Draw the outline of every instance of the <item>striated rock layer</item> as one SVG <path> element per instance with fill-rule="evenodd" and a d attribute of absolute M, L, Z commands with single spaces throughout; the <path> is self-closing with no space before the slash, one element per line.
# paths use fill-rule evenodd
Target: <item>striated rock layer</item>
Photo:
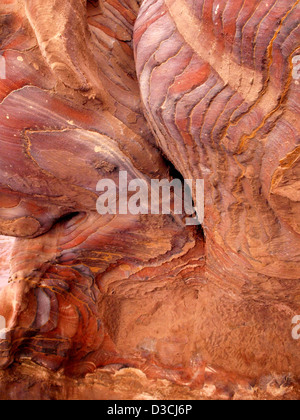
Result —
<path fill-rule="evenodd" d="M 0 399 L 59 398 L 131 399 L 172 398 L 298 398 L 300 366 L 299 341 L 292 337 L 292 318 L 299 314 L 300 278 L 299 159 L 299 82 L 294 68 L 295 58 L 300 54 L 299 1 L 225 0 L 143 0 L 109 0 L 105 1 L 65 0 L 2 0 L 0 7 L 0 51 L 5 61 L 5 73 L 0 80 L 0 235 L 0 315 L 6 319 L 5 337 L 0 340 Z M 205 219 L 202 227 L 186 226 L 185 215 L 99 215 L 96 210 L 98 180 L 109 178 L 118 184 L 119 170 L 128 172 L 128 181 L 141 177 L 149 186 L 152 179 L 178 178 L 205 180 Z"/>

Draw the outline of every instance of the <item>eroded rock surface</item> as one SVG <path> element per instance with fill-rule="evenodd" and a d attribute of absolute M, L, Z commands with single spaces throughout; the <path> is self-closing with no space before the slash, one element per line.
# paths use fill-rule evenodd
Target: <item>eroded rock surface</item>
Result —
<path fill-rule="evenodd" d="M 0 6 L 0 51 L 5 59 L 6 77 L 0 80 L 0 235 L 0 315 L 6 319 L 6 339 L 0 340 L 0 398 L 86 398 L 88 394 L 96 398 L 297 398 L 300 373 L 299 341 L 292 338 L 292 318 L 300 313 L 299 164 L 299 83 L 292 64 L 300 53 L 299 1 L 226 0 L 218 2 L 207 0 L 143 0 L 78 1 L 72 0 L 25 1 L 3 0 Z M 176 178 L 205 179 L 205 219 L 202 227 L 186 226 L 185 215 L 99 215 L 96 210 L 98 180 L 108 178 L 118 183 L 119 171 L 127 171 L 129 180 L 141 177 L 150 186 L 151 179 Z"/>

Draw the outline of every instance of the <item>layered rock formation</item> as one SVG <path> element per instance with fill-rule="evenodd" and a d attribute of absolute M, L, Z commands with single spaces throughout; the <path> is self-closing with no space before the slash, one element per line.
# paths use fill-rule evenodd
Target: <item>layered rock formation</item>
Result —
<path fill-rule="evenodd" d="M 217 2 L 209 0 L 143 0 L 110 0 L 106 1 L 64 0 L 3 0 L 0 6 L 0 50 L 5 60 L 5 76 L 0 81 L 0 235 L 0 315 L 6 319 L 5 339 L 0 340 L 0 398 L 113 398 L 297 398 L 300 373 L 299 341 L 292 338 L 292 318 L 300 313 L 299 257 L 300 253 L 299 218 L 299 84 L 294 59 L 300 54 L 299 1 L 226 0 Z M 129 180 L 140 178 L 150 185 L 152 179 L 179 178 L 205 180 L 205 218 L 202 227 L 186 226 L 185 215 L 101 215 L 96 212 L 97 182 L 102 179 L 118 180 L 120 171 L 127 171 Z"/>

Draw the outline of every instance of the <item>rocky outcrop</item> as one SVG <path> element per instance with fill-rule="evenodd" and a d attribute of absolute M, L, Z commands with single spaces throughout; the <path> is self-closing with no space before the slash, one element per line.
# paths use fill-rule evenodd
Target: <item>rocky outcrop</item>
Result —
<path fill-rule="evenodd" d="M 289 369 L 298 356 L 282 357 L 290 342 L 292 354 L 296 349 L 289 336 L 289 319 L 298 309 L 299 249 L 297 181 L 299 142 L 298 111 L 299 83 L 293 75 L 293 59 L 299 52 L 299 37 L 298 24 L 300 11 L 298 2 L 290 1 L 283 4 L 254 1 L 248 3 L 228 1 L 216 5 L 208 1 L 196 1 L 192 5 L 179 1 L 144 1 L 135 31 L 136 65 L 148 121 L 155 131 L 161 148 L 185 178 L 205 178 L 205 200 L 206 276 L 210 283 L 216 284 L 238 299 L 229 305 L 237 308 L 231 316 L 240 318 L 238 331 L 239 339 L 243 336 L 251 355 L 241 351 L 241 344 L 235 346 L 230 336 L 230 360 L 236 347 L 235 367 L 239 358 L 253 359 L 251 365 L 258 367 L 257 361 L 261 358 L 262 365 L 275 363 L 271 369 Z M 272 363 L 261 346 L 265 341 L 276 347 Z M 227 316 L 225 311 L 221 309 L 221 314 Z"/>
<path fill-rule="evenodd" d="M 144 0 L 141 6 L 137 0 L 79 1 L 4 0 L 0 7 L 0 44 L 5 62 L 5 77 L 0 80 L 0 220 L 0 268 L 0 315 L 6 319 L 5 337 L 0 342 L 0 398 L 40 398 L 41 382 L 45 398 L 78 398 L 92 395 L 96 398 L 215 398 L 293 398 L 297 396 L 300 373 L 299 342 L 292 337 L 292 318 L 300 312 L 299 258 L 300 252 L 299 219 L 299 85 L 293 62 L 299 54 L 299 1 L 224 1 Z M 205 179 L 205 217 L 202 227 L 185 225 L 185 215 L 118 214 L 101 216 L 96 210 L 98 180 L 109 179 L 118 183 L 119 171 L 127 171 L 129 181 L 139 177 L 149 186 L 152 179 Z M 161 381 L 168 381 L 168 391 L 164 394 Z M 136 384 L 136 390 L 127 390 L 130 380 Z"/>

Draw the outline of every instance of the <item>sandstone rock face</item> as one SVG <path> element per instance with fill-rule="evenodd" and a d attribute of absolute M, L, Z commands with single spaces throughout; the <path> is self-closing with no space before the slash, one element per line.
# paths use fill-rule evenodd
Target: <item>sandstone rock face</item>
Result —
<path fill-rule="evenodd" d="M 0 338 L 0 398 L 127 398 L 299 398 L 300 358 L 299 341 L 292 337 L 292 319 L 300 313 L 300 242 L 299 85 L 296 63 L 300 54 L 299 1 L 226 0 L 217 2 L 209 0 L 109 0 L 105 1 L 65 0 L 3 0 L 0 6 L 0 51 L 4 58 L 5 71 L 0 77 L 0 314 L 6 321 L 5 337 Z M 185 225 L 185 215 L 97 214 L 97 181 L 107 178 L 118 183 L 119 171 L 127 171 L 129 181 L 140 177 L 150 186 L 152 179 L 205 179 L 205 217 L 202 227 Z"/>

